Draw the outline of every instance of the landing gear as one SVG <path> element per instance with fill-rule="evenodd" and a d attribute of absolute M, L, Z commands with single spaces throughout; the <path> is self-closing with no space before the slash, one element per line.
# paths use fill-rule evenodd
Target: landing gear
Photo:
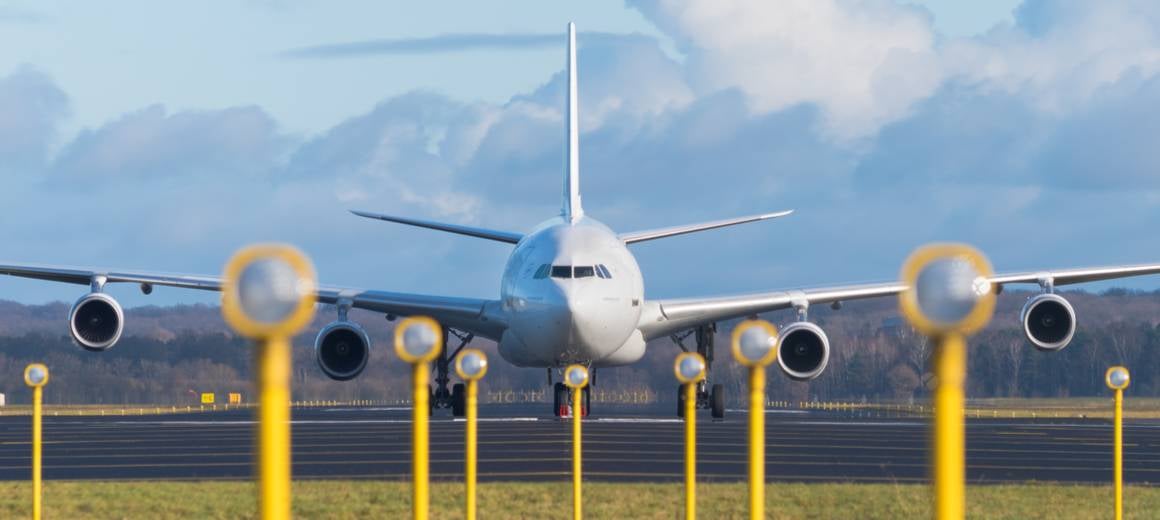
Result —
<path fill-rule="evenodd" d="M 713 384 L 708 399 L 708 406 L 698 406 L 698 408 L 709 408 L 714 419 L 723 419 L 725 411 L 725 394 L 723 384 Z M 678 417 L 684 418 L 685 414 L 685 393 L 682 387 L 678 387 L 677 412 Z"/>
<path fill-rule="evenodd" d="M 714 384 L 712 387 L 712 391 L 710 401 L 711 414 L 714 419 L 723 419 L 725 412 L 725 394 L 723 384 Z"/>
<path fill-rule="evenodd" d="M 465 385 L 462 383 L 458 383 L 452 386 L 451 401 L 451 408 L 454 417 L 461 417 L 465 416 L 466 410 L 466 396 Z"/>
<path fill-rule="evenodd" d="M 572 406 L 573 390 L 560 382 L 556 382 L 553 386 L 553 392 L 554 396 L 553 407 L 554 415 L 558 418 L 569 417 L 573 414 Z M 582 388 L 580 415 L 587 418 L 591 409 L 591 385 Z"/>
<path fill-rule="evenodd" d="M 444 344 L 439 356 L 435 359 L 435 385 L 431 395 L 431 411 L 433 412 L 438 409 L 451 409 L 453 417 L 461 417 L 465 415 L 465 396 L 463 383 L 454 385 L 454 391 L 450 387 L 450 370 L 452 361 L 467 344 L 475 337 L 469 333 L 461 333 L 452 329 L 444 329 Z M 448 346 L 451 335 L 460 340 L 460 344 L 453 352 L 449 352 Z"/>
<path fill-rule="evenodd" d="M 567 387 L 561 382 L 557 382 L 553 385 L 554 395 L 554 402 L 553 409 L 555 417 L 563 417 L 568 415 L 569 392 Z"/>
<path fill-rule="evenodd" d="M 693 335 L 696 345 L 696 352 L 705 359 L 707 379 L 697 383 L 696 394 L 696 409 L 710 409 L 713 419 L 723 419 L 725 412 L 725 393 L 723 385 L 717 384 L 709 385 L 708 380 L 714 358 L 716 323 L 697 327 L 681 335 L 673 335 L 672 338 L 683 351 L 689 351 L 682 341 Z M 678 386 L 678 417 L 684 417 L 684 394 Z"/>

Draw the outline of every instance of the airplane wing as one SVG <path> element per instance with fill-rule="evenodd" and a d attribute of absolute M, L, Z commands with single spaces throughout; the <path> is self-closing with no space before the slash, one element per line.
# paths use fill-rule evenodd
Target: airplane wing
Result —
<path fill-rule="evenodd" d="M 896 295 L 907 288 L 900 281 L 846 286 L 790 290 L 744 295 L 646 301 L 638 328 L 646 340 L 667 336 L 694 327 L 714 322 L 799 306 Z M 1137 265 L 1036 271 L 993 275 L 990 280 L 997 290 L 1008 284 L 1030 283 L 1056 286 L 1114 279 L 1160 273 L 1160 264 L 1141 264 Z"/>
<path fill-rule="evenodd" d="M 670 335 L 699 325 L 776 310 L 791 308 L 799 304 L 810 305 L 857 299 L 895 295 L 904 290 L 906 285 L 895 282 L 826 288 L 789 290 L 745 295 L 645 301 L 639 328 L 646 341 Z"/>
<path fill-rule="evenodd" d="M 507 326 L 499 309 L 499 302 L 494 300 L 423 295 L 348 288 L 320 286 L 315 295 L 319 303 L 336 304 L 347 301 L 352 307 L 401 316 L 422 314 L 431 316 L 445 325 L 470 332 L 496 341 Z M 103 277 L 106 283 L 138 283 L 146 293 L 151 291 L 153 285 L 221 292 L 222 281 L 221 277 L 134 271 L 110 270 L 28 264 L 0 264 L 0 274 L 82 285 L 91 285 L 95 279 Z"/>

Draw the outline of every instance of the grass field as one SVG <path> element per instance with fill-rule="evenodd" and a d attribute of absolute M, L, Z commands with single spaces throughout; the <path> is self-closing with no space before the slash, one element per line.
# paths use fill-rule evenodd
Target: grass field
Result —
<path fill-rule="evenodd" d="M 254 518 L 256 509 L 255 484 L 248 482 L 183 482 L 97 481 L 45 483 L 45 519 L 73 519 Z M 906 484 L 770 484 L 766 490 L 768 518 L 834 518 L 885 519 L 930 517 L 929 486 Z M 1109 486 L 1027 484 L 968 487 L 968 517 L 991 519 L 1070 519 L 1111 518 L 1112 492 Z M 299 481 L 294 483 L 294 514 L 300 518 L 409 518 L 410 484 L 401 482 L 333 481 Z M 683 487 L 673 484 L 585 483 L 585 516 L 589 518 L 680 518 Z M 490 483 L 479 486 L 479 517 L 524 519 L 565 518 L 571 515 L 570 484 L 562 483 Z M 745 484 L 700 484 L 697 508 L 700 518 L 742 518 L 748 514 Z M 30 484 L 23 482 L 0 482 L 0 519 L 30 516 Z M 1160 488 L 1128 486 L 1125 491 L 1125 518 L 1153 518 L 1160 509 Z M 443 482 L 432 487 L 432 518 L 462 518 L 463 485 Z"/>

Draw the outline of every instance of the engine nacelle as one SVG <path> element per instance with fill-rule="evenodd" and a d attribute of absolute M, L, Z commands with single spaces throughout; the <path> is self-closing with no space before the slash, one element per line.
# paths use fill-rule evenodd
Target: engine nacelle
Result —
<path fill-rule="evenodd" d="M 320 331 L 315 343 L 316 360 L 321 370 L 333 380 L 346 381 L 357 377 L 365 368 L 369 360 L 371 341 L 364 329 L 356 323 L 345 321 L 337 321 L 329 324 Z"/>
<path fill-rule="evenodd" d="M 89 351 L 99 352 L 111 348 L 119 339 L 123 331 L 124 317 L 122 308 L 115 299 L 104 293 L 90 293 L 80 298 L 74 305 L 69 313 L 70 332 L 73 339 L 82 348 Z"/>
<path fill-rule="evenodd" d="M 1029 299 L 1021 311 L 1021 318 L 1025 335 L 1035 348 L 1044 351 L 1058 351 L 1067 346 L 1073 338 L 1076 328 L 1076 314 L 1071 304 L 1064 298 L 1055 294 L 1040 294 Z"/>
<path fill-rule="evenodd" d="M 777 348 L 777 362 L 781 369 L 789 378 L 799 381 L 807 381 L 818 377 L 824 370 L 828 363 L 830 347 L 827 335 L 820 327 L 813 323 L 801 321 L 793 323 L 780 330 L 780 337 Z"/>

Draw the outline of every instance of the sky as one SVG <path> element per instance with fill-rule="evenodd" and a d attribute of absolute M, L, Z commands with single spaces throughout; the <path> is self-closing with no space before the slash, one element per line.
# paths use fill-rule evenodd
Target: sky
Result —
<path fill-rule="evenodd" d="M 563 42 L 566 22 L 579 26 L 582 190 L 587 213 L 623 232 L 786 209 L 797 211 L 785 219 L 635 245 L 649 297 L 698 296 L 893 279 L 908 252 L 929 241 L 965 241 L 986 251 L 998 271 L 1160 261 L 1152 230 L 1160 215 L 1160 152 L 1152 143 L 1160 116 L 1160 4 L 1152 1 L 885 0 L 485 2 L 311 2 L 292 0 L 73 3 L 0 1 L 0 261 L 216 274 L 234 249 L 254 241 L 288 241 L 312 255 L 322 283 L 435 294 L 495 297 L 509 245 L 360 219 L 346 212 L 354 208 L 521 232 L 558 213 L 562 159 Z M 76 299 L 81 288 L 0 278 L 0 298 L 29 302 Z M 214 302 L 214 296 L 161 288 L 148 298 L 123 287 L 112 291 L 128 304 Z M 1152 290 L 1159 281 L 1141 278 L 1121 285 Z"/>

